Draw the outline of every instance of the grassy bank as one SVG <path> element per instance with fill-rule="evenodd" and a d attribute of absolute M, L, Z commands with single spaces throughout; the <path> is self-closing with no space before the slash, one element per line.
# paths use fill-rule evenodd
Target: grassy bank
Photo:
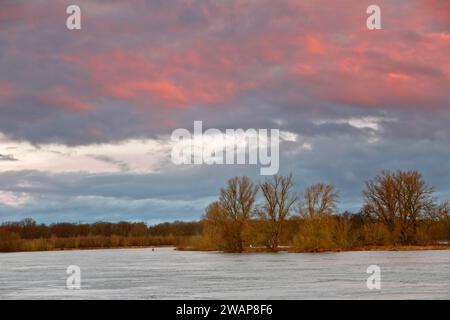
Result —
<path fill-rule="evenodd" d="M 391 245 L 384 246 L 363 246 L 351 248 L 339 249 L 341 248 L 329 249 L 305 250 L 299 250 L 295 248 L 289 247 L 281 247 L 275 250 L 264 247 L 248 247 L 244 248 L 244 253 L 275 253 L 279 252 L 300 253 L 314 253 L 337 252 L 344 252 L 367 251 L 411 251 L 434 250 L 450 250 L 450 245 L 397 245 L 399 246 Z M 177 246 L 175 250 L 182 251 L 217 251 L 213 249 L 200 249 L 196 247 L 192 246 Z"/>
<path fill-rule="evenodd" d="M 170 246 L 176 246 L 183 242 L 183 238 L 181 237 L 166 236 L 162 237 L 145 237 L 95 236 L 88 236 L 86 237 L 54 238 L 44 239 L 46 238 L 34 239 L 13 239 L 0 241 L 0 252 L 15 252 L 38 251 L 66 250 L 89 249 L 133 248 L 151 247 Z"/>
<path fill-rule="evenodd" d="M 177 221 L 149 226 L 141 222 L 119 222 L 115 223 L 107 222 L 98 222 L 90 224 L 76 223 L 57 223 L 49 225 L 37 224 L 33 219 L 25 219 L 17 222 L 6 222 L 0 225 L 0 252 L 37 251 L 64 250 L 126 248 L 135 248 L 169 246 L 176 246 L 185 243 L 187 239 L 201 233 L 201 224 L 197 222 L 181 222 Z"/>

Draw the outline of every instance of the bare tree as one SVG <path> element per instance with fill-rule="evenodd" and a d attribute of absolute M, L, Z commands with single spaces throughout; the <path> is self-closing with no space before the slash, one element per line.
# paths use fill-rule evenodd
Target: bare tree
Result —
<path fill-rule="evenodd" d="M 366 182 L 366 188 L 363 192 L 365 202 L 363 210 L 368 216 L 379 220 L 385 224 L 391 234 L 394 241 L 398 238 L 403 243 L 410 243 L 414 241 L 416 234 L 418 221 L 426 216 L 436 207 L 432 195 L 434 189 L 427 185 L 420 173 L 416 171 L 398 171 L 394 172 L 384 171 L 371 181 Z"/>
<path fill-rule="evenodd" d="M 260 183 L 260 188 L 264 197 L 265 201 L 264 205 L 260 208 L 258 208 L 257 212 L 260 218 L 266 223 L 267 229 L 267 247 L 275 251 L 278 247 L 283 224 L 290 212 L 292 207 L 297 202 L 297 196 L 292 192 L 293 184 L 292 173 L 288 177 L 275 175 L 271 180 L 267 179 L 264 182 Z"/>
<path fill-rule="evenodd" d="M 203 232 L 209 241 L 212 248 L 217 249 L 222 249 L 226 250 L 226 243 L 225 243 L 227 231 L 226 226 L 226 217 L 223 209 L 218 201 L 216 201 L 208 205 L 203 216 Z"/>
<path fill-rule="evenodd" d="M 219 203 L 223 213 L 227 231 L 226 237 L 228 244 L 229 251 L 243 252 L 244 242 L 243 231 L 247 224 L 254 209 L 255 200 L 258 187 L 254 185 L 250 178 L 246 177 L 235 177 L 227 181 L 227 188 L 222 188 L 220 192 Z"/>
<path fill-rule="evenodd" d="M 398 206 L 396 192 L 397 194 L 395 176 L 388 172 L 383 171 L 381 174 L 376 176 L 373 180 L 366 182 L 366 188 L 363 192 L 365 203 L 363 207 L 363 212 L 370 217 L 378 219 L 388 228 L 389 232 L 394 233 L 397 218 Z"/>
<path fill-rule="evenodd" d="M 445 221 L 449 219 L 450 219 L 450 204 L 447 200 L 442 202 L 434 205 L 434 207 L 427 215 L 428 218 L 433 221 Z"/>
<path fill-rule="evenodd" d="M 337 203 L 339 199 L 339 193 L 335 189 L 334 185 L 321 183 L 317 183 L 306 188 L 302 201 L 300 202 L 299 209 L 300 215 L 306 218 L 314 218 L 329 215 L 337 211 Z"/>

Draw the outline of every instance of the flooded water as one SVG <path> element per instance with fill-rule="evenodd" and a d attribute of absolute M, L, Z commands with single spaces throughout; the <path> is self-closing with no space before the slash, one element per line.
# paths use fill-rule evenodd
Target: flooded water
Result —
<path fill-rule="evenodd" d="M 0 299 L 226 299 L 450 299 L 450 251 L 357 252 L 306 254 L 279 253 L 275 254 L 227 254 L 212 252 L 182 252 L 167 248 L 157 248 L 154 252 L 150 249 L 131 249 L 14 253 L 0 254 Z M 70 264 L 81 267 L 81 290 L 66 289 L 67 268 Z M 381 290 L 369 290 L 365 284 L 369 275 L 365 272 L 370 264 L 381 267 Z"/>

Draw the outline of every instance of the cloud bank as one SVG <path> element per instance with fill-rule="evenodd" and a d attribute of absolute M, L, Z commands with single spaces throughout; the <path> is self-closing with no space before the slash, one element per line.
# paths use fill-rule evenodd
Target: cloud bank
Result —
<path fill-rule="evenodd" d="M 148 0 L 119 1 L 77 0 L 82 12 L 82 31 L 68 31 L 65 27 L 65 9 L 72 1 L 55 0 L 18 1 L 6 0 L 0 3 L 0 221 L 19 219 L 28 216 L 47 222 L 57 221 L 134 220 L 156 221 L 199 218 L 207 202 L 217 196 L 218 189 L 231 176 L 244 174 L 259 179 L 258 168 L 247 166 L 174 166 L 169 162 L 170 146 L 167 138 L 175 128 L 191 128 L 194 120 L 202 120 L 205 126 L 222 130 L 238 128 L 276 128 L 297 138 L 283 141 L 281 148 L 281 173 L 294 172 L 298 190 L 315 181 L 334 182 L 342 193 L 341 209 L 359 209 L 363 182 L 382 169 L 419 169 L 440 192 L 439 196 L 449 196 L 450 116 L 450 2 L 436 0 L 377 1 L 382 11 L 382 30 L 370 31 L 365 27 L 366 9 L 372 1 L 300 1 L 290 0 L 170 1 Z"/>

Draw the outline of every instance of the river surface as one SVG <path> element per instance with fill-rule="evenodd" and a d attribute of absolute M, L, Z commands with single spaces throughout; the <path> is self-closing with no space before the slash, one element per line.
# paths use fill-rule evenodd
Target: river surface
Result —
<path fill-rule="evenodd" d="M 131 249 L 6 253 L 0 253 L 0 299 L 450 299 L 450 251 L 380 251 L 306 254 L 276 253 L 227 254 L 212 252 L 196 252 L 176 251 L 171 248 Z M 81 271 L 81 287 L 78 291 L 68 289 L 66 283 L 68 277 L 67 268 L 71 265 L 79 266 Z M 365 272 L 371 264 L 380 267 L 381 289 L 368 290 L 366 282 L 370 274 Z"/>

